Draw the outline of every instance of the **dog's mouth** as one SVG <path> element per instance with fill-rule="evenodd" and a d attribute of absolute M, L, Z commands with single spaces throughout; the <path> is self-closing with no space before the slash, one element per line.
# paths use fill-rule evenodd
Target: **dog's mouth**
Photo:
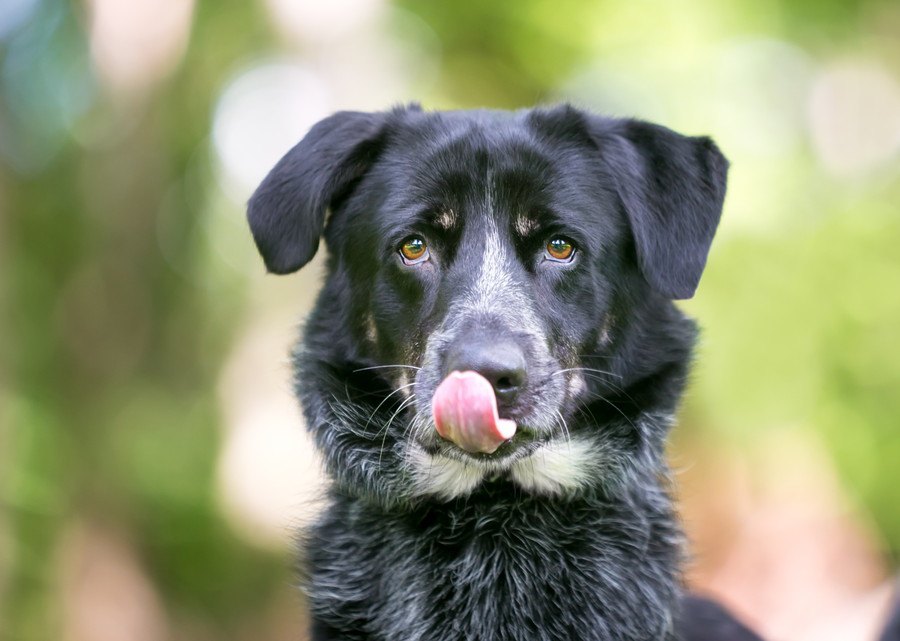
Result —
<path fill-rule="evenodd" d="M 481 375 L 473 371 L 460 372 L 454 371 L 445 378 L 436 389 L 431 404 L 434 434 L 440 439 L 425 439 L 427 443 L 419 443 L 431 455 L 439 454 L 465 462 L 492 465 L 509 463 L 532 454 L 555 435 L 534 429 L 524 421 L 500 417 L 495 392 L 491 384 Z"/>
<path fill-rule="evenodd" d="M 517 430 L 516 421 L 506 418 L 500 418 L 494 389 L 488 380 L 474 371 L 454 371 L 447 376 L 436 389 L 432 399 L 432 413 L 437 433 L 444 439 L 454 444 L 464 451 L 474 455 L 490 455 L 513 438 Z"/>
<path fill-rule="evenodd" d="M 484 352 L 472 349 L 461 356 L 450 348 L 461 340 L 445 330 L 431 335 L 415 383 L 416 399 L 409 407 L 411 428 L 406 434 L 410 452 L 427 455 L 428 459 L 416 459 L 431 474 L 449 475 L 448 470 L 457 470 L 464 475 L 478 469 L 484 472 L 500 472 L 531 456 L 555 441 L 568 439 L 569 430 L 564 420 L 566 393 L 564 378 L 550 375 L 559 368 L 556 359 L 542 349 L 546 342 L 542 340 L 525 341 L 528 348 L 502 350 L 487 346 Z M 462 466 L 443 468 L 444 462 L 449 459 Z M 510 357 L 509 353 L 521 355 L 520 359 Z"/>
<path fill-rule="evenodd" d="M 513 455 L 520 456 L 535 450 L 545 443 L 557 437 L 554 433 L 544 434 L 523 425 L 519 427 L 515 435 L 505 441 L 489 452 L 468 451 L 443 438 L 432 440 L 418 440 L 420 445 L 431 454 L 453 454 L 455 458 L 463 460 L 500 461 Z"/>

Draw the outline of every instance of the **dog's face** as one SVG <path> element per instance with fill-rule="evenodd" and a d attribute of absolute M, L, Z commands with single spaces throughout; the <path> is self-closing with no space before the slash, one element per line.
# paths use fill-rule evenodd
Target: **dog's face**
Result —
<path fill-rule="evenodd" d="M 378 364 L 404 365 L 389 372 L 399 391 L 412 398 L 420 419 L 413 435 L 426 451 L 494 467 L 534 449 L 534 442 L 564 436 L 567 408 L 584 388 L 578 354 L 595 343 L 606 319 L 624 231 L 616 213 L 613 187 L 592 179 L 600 170 L 587 154 L 566 153 L 557 142 L 526 135 L 495 116 L 495 122 L 475 128 L 465 119 L 414 124 L 394 134 L 400 142 L 387 145 L 377 163 L 356 190 L 361 204 L 336 223 L 329 236 L 334 252 L 348 263 L 360 297 L 369 303 L 363 314 Z M 471 453 L 439 437 L 432 424 L 432 398 L 437 387 L 452 371 L 476 371 L 486 377 L 495 389 L 500 417 L 517 422 L 516 435 L 491 454 Z"/>
<path fill-rule="evenodd" d="M 567 107 L 551 111 L 425 113 L 412 108 L 383 114 L 339 114 L 321 123 L 276 167 L 251 200 L 250 220 L 258 246 L 271 272 L 284 273 L 298 269 L 314 255 L 327 209 L 333 212 L 325 233 L 330 252 L 329 280 L 320 303 L 334 325 L 326 361 L 358 365 L 346 377 L 372 372 L 391 383 L 379 402 L 390 400 L 391 420 L 382 427 L 398 445 L 410 479 L 423 492 L 449 497 L 469 492 L 488 476 L 507 475 L 525 489 L 558 493 L 579 487 L 601 468 L 612 447 L 628 447 L 598 426 L 590 404 L 604 400 L 626 416 L 607 396 L 628 396 L 627 387 L 652 373 L 656 359 L 642 352 L 655 348 L 653 331 L 635 340 L 630 316 L 661 314 L 645 309 L 693 294 L 722 208 L 726 162 L 707 139 L 689 139 L 646 123 L 600 120 Z M 475 372 L 490 384 L 500 419 L 515 422 L 515 434 L 484 447 L 461 437 L 442 437 L 434 422 L 440 387 L 452 372 Z"/>

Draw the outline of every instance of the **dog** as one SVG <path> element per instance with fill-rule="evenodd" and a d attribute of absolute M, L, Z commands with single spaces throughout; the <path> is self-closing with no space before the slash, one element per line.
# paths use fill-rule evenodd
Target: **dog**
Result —
<path fill-rule="evenodd" d="M 303 538 L 302 565 L 314 640 L 442 640 L 750 641 L 760 639 L 719 605 L 683 592 L 684 538 L 674 509 L 664 447 L 687 377 L 698 328 L 673 302 L 695 294 L 722 211 L 729 163 L 709 137 L 686 137 L 654 123 L 598 116 L 567 105 L 514 112 L 482 110 L 431 113 L 411 104 L 380 113 L 339 112 L 321 121 L 270 171 L 248 202 L 248 223 L 269 273 L 290 274 L 311 261 L 323 235 L 328 249 L 326 279 L 293 357 L 295 388 L 330 482 L 326 508 Z"/>

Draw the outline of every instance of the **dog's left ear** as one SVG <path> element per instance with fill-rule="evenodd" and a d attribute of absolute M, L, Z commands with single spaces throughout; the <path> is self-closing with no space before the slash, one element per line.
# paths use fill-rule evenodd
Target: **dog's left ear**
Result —
<path fill-rule="evenodd" d="M 283 274 L 294 272 L 310 261 L 316 253 L 324 226 L 327 208 L 347 194 L 357 180 L 367 171 L 381 149 L 387 113 L 339 112 L 315 124 L 307 135 L 280 160 L 261 183 L 248 202 L 247 216 L 255 242 L 269 272 Z"/>
<path fill-rule="evenodd" d="M 709 137 L 687 137 L 660 126 L 637 120 L 613 120 L 589 117 L 588 124 L 592 135 L 613 176 L 633 234 L 639 266 L 645 278 L 654 289 L 669 298 L 684 299 L 692 297 L 698 285 L 721 214 L 726 188 L 728 162 Z"/>

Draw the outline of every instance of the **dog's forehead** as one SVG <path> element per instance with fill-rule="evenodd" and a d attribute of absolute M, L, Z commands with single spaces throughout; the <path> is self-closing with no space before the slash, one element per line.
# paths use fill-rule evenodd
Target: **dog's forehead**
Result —
<path fill-rule="evenodd" d="M 453 112 L 403 125 L 387 155 L 386 167 L 395 189 L 394 196 L 409 205 L 396 208 L 411 213 L 424 206 L 432 211 L 432 224 L 448 230 L 488 214 L 494 217 L 503 214 L 517 234 L 526 235 L 537 230 L 539 214 L 577 196 L 572 176 L 581 170 L 576 153 L 537 136 L 523 119 L 511 114 L 488 112 Z"/>

